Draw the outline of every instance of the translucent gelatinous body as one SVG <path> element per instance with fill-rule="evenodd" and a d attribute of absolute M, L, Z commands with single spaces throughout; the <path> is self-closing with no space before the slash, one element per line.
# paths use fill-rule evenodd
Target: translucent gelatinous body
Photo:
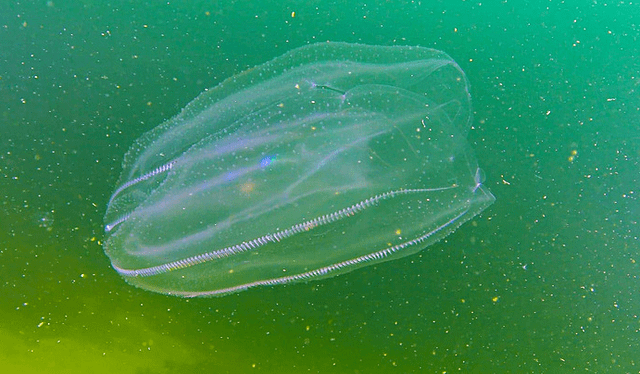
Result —
<path fill-rule="evenodd" d="M 198 96 L 177 116 L 141 137 L 126 155 L 120 182 L 109 202 L 105 220 L 107 237 L 104 247 L 115 269 L 134 285 L 154 291 L 188 297 L 227 294 L 260 285 L 271 285 L 336 275 L 362 266 L 415 253 L 450 233 L 494 202 L 491 194 L 482 184 L 482 175 L 466 139 L 471 113 L 467 80 L 458 65 L 443 52 L 419 47 L 387 47 L 332 43 L 322 43 L 296 49 L 276 59 L 231 78 Z"/>

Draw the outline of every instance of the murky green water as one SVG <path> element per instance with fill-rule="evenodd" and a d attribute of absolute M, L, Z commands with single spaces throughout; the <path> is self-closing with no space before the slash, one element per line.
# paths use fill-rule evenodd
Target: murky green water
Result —
<path fill-rule="evenodd" d="M 39 373 L 121 372 L 126 373 L 262 372 L 266 373 L 559 372 L 639 372 L 640 250 L 638 244 L 640 125 L 637 4 L 505 2 L 497 5 L 469 2 L 376 3 L 344 2 L 202 2 L 145 4 L 126 2 L 62 2 L 0 3 L 0 197 L 0 360 L 6 372 Z M 118 177 L 124 153 L 138 136 L 175 114 L 203 90 L 232 75 L 304 44 L 326 40 L 388 45 L 419 45 L 444 50 L 460 64 L 471 82 L 476 121 L 468 137 L 487 176 L 485 183 L 498 199 L 492 206 L 445 240 L 413 256 L 320 281 L 253 290 L 221 298 L 188 300 L 155 294 L 128 286 L 110 266 L 101 246 L 106 205 Z"/>

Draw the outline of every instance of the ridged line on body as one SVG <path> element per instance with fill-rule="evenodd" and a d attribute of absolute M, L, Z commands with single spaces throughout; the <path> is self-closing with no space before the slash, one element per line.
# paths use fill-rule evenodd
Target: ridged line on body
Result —
<path fill-rule="evenodd" d="M 409 189 L 390 191 L 371 197 L 345 208 L 329 214 L 317 217 L 308 221 L 303 222 L 284 230 L 262 236 L 252 240 L 214 251 L 151 267 L 139 269 L 125 269 L 113 264 L 114 269 L 123 276 L 134 277 L 146 277 L 160 274 L 197 265 L 202 263 L 248 251 L 260 247 L 269 243 L 276 243 L 284 239 L 292 236 L 296 234 L 309 231 L 316 227 L 329 224 L 344 218 L 352 216 L 374 205 L 383 200 L 406 194 L 440 191 L 458 187 L 455 185 L 451 186 L 429 189 Z"/>
<path fill-rule="evenodd" d="M 447 222 L 433 230 L 418 237 L 400 244 L 361 256 L 299 274 L 288 276 L 256 281 L 232 287 L 203 292 L 168 292 L 169 294 L 187 297 L 212 296 L 218 296 L 230 293 L 234 293 L 258 286 L 271 286 L 299 281 L 303 281 L 318 277 L 323 276 L 331 272 L 370 261 L 383 259 L 407 247 L 419 244 L 423 242 L 446 227 L 456 222 L 468 212 L 468 208 Z"/>
<path fill-rule="evenodd" d="M 124 190 L 130 187 L 148 179 L 159 174 L 167 172 L 173 168 L 177 161 L 174 160 L 158 167 L 150 172 L 143 175 L 127 182 L 119 187 L 112 195 L 108 203 L 109 207 L 114 199 Z M 115 221 L 105 226 L 105 232 L 109 232 L 116 226 L 125 221 L 129 218 L 130 214 L 125 215 L 120 217 Z"/>

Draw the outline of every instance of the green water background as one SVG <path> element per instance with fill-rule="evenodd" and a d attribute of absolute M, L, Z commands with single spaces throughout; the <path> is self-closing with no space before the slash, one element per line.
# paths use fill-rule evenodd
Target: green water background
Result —
<path fill-rule="evenodd" d="M 467 1 L 303 1 L 145 2 L 117 0 L 0 2 L 0 358 L 3 373 L 254 373 L 449 373 L 640 372 L 640 252 L 638 240 L 640 129 L 640 4 L 633 2 L 547 1 L 505 1 L 486 3 Z M 419 45 L 447 51 L 462 67 L 471 83 L 475 117 L 469 136 L 497 203 L 446 239 L 414 256 L 366 268 L 328 280 L 253 290 L 222 298 L 183 300 L 129 287 L 112 269 L 102 249 L 103 214 L 118 177 L 124 153 L 138 136 L 174 115 L 203 90 L 232 75 L 302 45 L 326 40 L 388 45 Z"/>

